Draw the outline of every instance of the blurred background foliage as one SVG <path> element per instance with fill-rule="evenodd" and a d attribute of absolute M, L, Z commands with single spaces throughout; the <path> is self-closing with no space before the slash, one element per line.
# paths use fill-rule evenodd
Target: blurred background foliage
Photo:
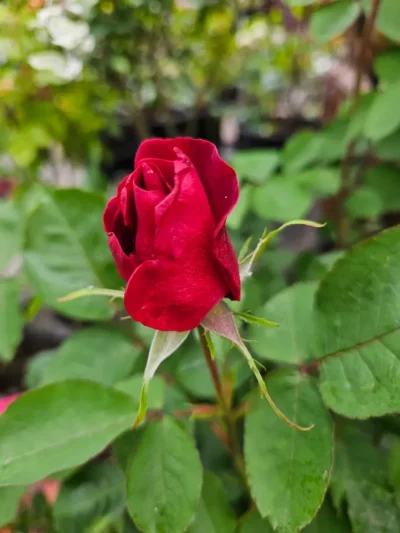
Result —
<path fill-rule="evenodd" d="M 307 361 L 313 351 L 309 327 L 312 303 L 317 284 L 350 245 L 400 222 L 400 11 L 397 0 L 382 0 L 372 28 L 368 25 L 375 2 L 364 0 L 11 0 L 0 3 L 0 393 L 5 395 L 70 377 L 88 378 L 126 391 L 138 399 L 141 375 L 153 332 L 124 318 L 120 304 L 97 297 L 61 304 L 57 298 L 89 285 L 121 289 L 100 222 L 104 205 L 120 178 L 131 170 L 137 145 L 147 137 L 198 136 L 214 142 L 236 170 L 242 188 L 239 203 L 227 223 L 237 252 L 251 234 L 257 239 L 267 225 L 270 229 L 289 220 L 304 217 L 328 223 L 322 230 L 290 228 L 264 253 L 254 276 L 244 285 L 242 302 L 232 305 L 238 311 L 253 311 L 284 324 L 280 334 L 245 326 L 243 331 L 257 357 L 272 369 L 279 362 Z M 383 533 L 398 533 L 400 421 L 396 416 L 353 426 L 338 416 L 342 441 L 329 499 L 307 532 L 344 531 Z M 124 489 L 119 469 L 124 467 L 125 449 L 138 437 L 131 433 L 98 461 L 76 472 L 68 472 L 31 490 L 20 507 L 21 490 L 8 492 L 0 502 L 0 525 L 15 524 L 7 531 L 134 532 L 120 499 Z M 164 363 L 151 388 L 150 403 L 154 409 L 181 410 L 196 401 L 213 401 L 215 393 L 198 347 L 193 341 Z M 224 490 L 212 476 L 207 483 L 223 509 L 226 500 L 234 503 L 236 516 L 243 515 L 236 530 L 231 511 L 225 513 L 226 532 L 256 533 L 271 530 L 254 512 L 246 515 L 243 489 L 216 434 L 208 424 L 187 422 L 195 432 L 204 464 L 222 479 Z M 216 339 L 221 370 L 238 404 L 247 393 L 252 380 L 245 364 L 229 345 Z M 365 481 L 374 486 L 372 493 L 361 488 L 360 473 L 376 467 L 380 474 Z M 300 342 L 295 354 L 287 343 L 287 337 L 294 334 Z M 347 467 L 340 466 L 356 445 L 366 453 L 346 459 Z M 392 518 L 385 524 L 378 520 L 383 508 Z M 203 531 L 200 517 L 189 532 Z M 370 440 L 379 445 L 380 460 Z M 54 507 L 54 491 L 61 492 Z"/>

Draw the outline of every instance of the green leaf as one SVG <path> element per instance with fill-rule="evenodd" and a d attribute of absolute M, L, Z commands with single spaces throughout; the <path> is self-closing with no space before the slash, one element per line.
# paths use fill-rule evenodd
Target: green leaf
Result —
<path fill-rule="evenodd" d="M 332 121 L 318 134 L 321 142 L 321 151 L 318 158 L 321 162 L 330 163 L 341 160 L 345 153 L 348 143 L 346 137 L 348 133 L 349 125 L 348 119 L 343 117 L 339 117 Z"/>
<path fill-rule="evenodd" d="M 166 391 L 165 402 L 165 407 L 168 412 L 171 412 L 182 409 L 187 409 L 191 407 L 191 403 L 186 393 L 180 387 L 176 385 L 168 384 Z"/>
<path fill-rule="evenodd" d="M 333 429 L 329 414 L 323 405 L 319 395 L 309 378 L 288 371 L 275 373 L 267 382 L 271 395 L 288 416 L 298 424 L 303 425 L 315 424 L 314 428 L 307 432 L 296 431 L 277 418 L 269 405 L 254 395 L 246 420 L 245 433 L 245 452 L 246 468 L 253 497 L 262 516 L 268 517 L 273 528 L 285 533 L 295 533 L 313 519 L 322 503 L 328 485 L 333 456 Z"/>
<path fill-rule="evenodd" d="M 162 377 L 155 375 L 149 384 L 148 395 L 148 409 L 162 409 L 165 402 L 166 388 L 166 384 Z M 141 392 L 143 381 L 143 377 L 140 373 L 118 383 L 115 387 L 118 390 L 130 395 L 135 401 L 138 408 L 139 405 Z"/>
<path fill-rule="evenodd" d="M 128 376 L 138 358 L 140 351 L 129 338 L 119 331 L 111 328 L 90 327 L 81 330 L 73 334 L 57 351 L 51 359 L 42 376 L 41 384 L 44 384 L 67 379 L 89 379 L 107 385 L 112 385 L 122 380 Z"/>
<path fill-rule="evenodd" d="M 25 267 L 30 280 L 35 290 L 45 303 L 70 316 L 82 319 L 105 319 L 113 317 L 113 310 L 106 298 L 90 297 L 63 303 L 58 299 L 72 292 L 88 287 L 111 288 L 119 283 L 114 264 L 108 246 L 102 223 L 102 215 L 104 208 L 104 200 L 100 195 L 76 189 L 48 191 L 44 194 L 44 198 L 28 218 L 25 248 Z"/>
<path fill-rule="evenodd" d="M 129 464 L 131 455 L 132 455 L 133 451 L 137 446 L 140 441 L 145 426 L 141 426 L 143 427 L 128 430 L 116 438 L 112 445 L 113 454 L 115 457 L 117 462 L 121 469 L 125 472 Z"/>
<path fill-rule="evenodd" d="M 10 279 L 0 279 L 0 360 L 9 361 L 13 358 L 17 347 L 22 338 L 23 328 L 23 316 L 20 307 L 20 287 L 17 279 L 8 278 Z"/>
<path fill-rule="evenodd" d="M 142 392 L 141 392 L 139 408 L 135 424 L 136 427 L 138 425 L 144 420 L 147 409 L 147 402 L 148 386 L 156 371 L 160 364 L 176 351 L 189 335 L 190 331 L 181 332 L 165 331 L 155 331 L 152 343 L 150 349 L 143 378 Z"/>
<path fill-rule="evenodd" d="M 309 283 L 298 283 L 287 288 L 280 292 L 265 304 L 263 308 L 257 311 L 258 315 L 265 316 L 280 324 L 279 328 L 260 328 L 255 326 L 251 326 L 248 337 L 253 341 L 251 345 L 257 356 L 263 359 L 299 365 L 315 356 L 314 335 L 312 324 L 313 318 L 313 305 L 315 293 L 318 287 L 317 283 Z"/>
<path fill-rule="evenodd" d="M 34 388 L 38 387 L 42 383 L 44 374 L 53 357 L 54 357 L 57 351 L 56 349 L 52 350 L 44 350 L 35 354 L 33 357 L 28 360 L 25 372 L 24 383 L 27 388 Z"/>
<path fill-rule="evenodd" d="M 80 381 L 76 380 L 57 383 L 30 391 L 17 399 L 0 418 L 0 485 L 33 483 L 50 474 L 79 465 L 100 452 L 118 435 L 133 425 L 135 405 L 129 396 L 91 381 Z"/>
<path fill-rule="evenodd" d="M 394 493 L 388 489 L 387 470 L 387 459 L 379 448 L 370 441 L 371 436 L 353 427 L 347 427 L 338 440 L 335 457 L 335 465 L 332 476 L 331 488 L 334 502 L 336 507 L 340 508 L 344 499 L 347 503 L 348 511 L 353 533 L 397 533 L 400 520 L 400 511 L 396 504 Z"/>
<path fill-rule="evenodd" d="M 199 503 L 202 483 L 202 469 L 198 453 L 190 435 L 184 431 L 178 423 L 169 416 L 165 416 L 162 421 L 150 423 L 145 427 L 142 437 L 137 447 L 133 452 L 127 472 L 127 504 L 130 515 L 140 530 L 144 533 L 166 532 L 171 533 L 181 533 L 187 528 L 193 517 Z"/>
<path fill-rule="evenodd" d="M 198 510 L 193 521 L 187 530 L 187 533 L 234 533 L 236 529 L 236 524 L 235 517 L 224 488 L 221 482 L 215 474 L 205 472 L 204 477 L 200 503 Z"/>
<path fill-rule="evenodd" d="M 240 193 L 239 200 L 233 211 L 229 216 L 227 220 L 227 227 L 231 229 L 236 230 L 240 228 L 245 217 L 250 207 L 251 199 L 253 191 L 253 187 L 246 185 L 243 187 L 241 187 Z"/>
<path fill-rule="evenodd" d="M 238 174 L 239 178 L 247 178 L 257 184 L 262 184 L 266 182 L 270 176 L 272 176 L 279 164 L 280 160 L 279 152 L 275 150 L 245 150 L 237 152 L 231 159 L 230 163 Z"/>
<path fill-rule="evenodd" d="M 209 349 L 212 360 L 216 360 L 216 350 L 215 345 L 212 338 L 210 333 L 206 331 L 205 330 L 203 334 L 207 344 L 208 349 Z"/>
<path fill-rule="evenodd" d="M 340 172 L 338 168 L 316 167 L 315 168 L 304 170 L 296 174 L 291 177 L 287 176 L 287 179 L 291 179 L 295 183 L 303 188 L 319 195 L 332 195 L 336 193 L 340 187 Z"/>
<path fill-rule="evenodd" d="M 322 7 L 312 14 L 310 24 L 310 32 L 312 36 L 318 43 L 322 43 L 328 41 L 344 32 L 357 18 L 361 12 L 361 6 L 357 3 L 346 0 L 337 0 L 336 2 Z"/>
<path fill-rule="evenodd" d="M 215 399 L 215 389 L 205 362 L 204 356 L 197 341 L 185 344 L 182 350 L 182 354 L 179 354 L 179 360 L 175 369 L 174 374 L 179 385 L 185 389 L 189 394 L 197 398 L 211 400 Z"/>
<path fill-rule="evenodd" d="M 264 318 L 253 315 L 249 313 L 239 312 L 234 312 L 235 316 L 247 323 L 259 326 L 273 328 L 278 327 L 281 325 L 279 323 L 268 320 Z"/>
<path fill-rule="evenodd" d="M 364 241 L 355 247 L 336 263 L 321 283 L 316 295 L 315 306 L 316 321 L 315 328 L 318 339 L 318 352 L 322 358 L 320 390 L 327 405 L 335 411 L 347 417 L 366 418 L 400 411 L 400 272 L 398 266 L 400 262 L 400 226 L 383 232 L 374 238 Z"/>
<path fill-rule="evenodd" d="M 384 211 L 384 205 L 378 192 L 367 185 L 364 185 L 349 195 L 345 202 L 345 206 L 348 212 L 352 217 L 359 218 L 367 218 L 372 217 L 372 218 L 380 216 Z"/>
<path fill-rule="evenodd" d="M 300 260 L 298 265 L 297 274 L 298 279 L 305 281 L 320 281 L 328 272 L 332 268 L 336 261 L 344 255 L 344 252 L 340 250 L 333 250 L 333 251 L 317 255 L 313 255 L 305 254 Z M 307 264 L 302 264 L 303 260 Z"/>
<path fill-rule="evenodd" d="M 400 42 L 400 14 L 398 2 L 395 0 L 382 0 L 378 13 L 377 24 L 378 29 L 382 31 L 386 36 L 395 41 Z"/>
<path fill-rule="evenodd" d="M 118 466 L 107 463 L 89 465 L 70 479 L 64 482 L 53 509 L 53 513 L 58 533 L 80 533 L 88 531 L 95 531 L 95 526 L 106 516 L 110 515 L 115 519 L 122 515 L 125 505 L 125 477 L 122 471 Z"/>
<path fill-rule="evenodd" d="M 22 231 L 19 214 L 13 203 L 0 199 L 0 272 L 4 270 L 21 250 L 22 242 Z"/>
<path fill-rule="evenodd" d="M 321 156 L 321 149 L 323 141 L 317 133 L 304 131 L 292 136 L 286 144 L 283 151 L 284 173 L 288 175 L 291 174 L 295 174 L 319 160 Z"/>
<path fill-rule="evenodd" d="M 246 240 L 243 244 L 238 255 L 238 260 L 240 264 L 242 261 L 246 256 L 248 252 L 249 247 L 253 239 L 253 238 L 251 235 L 250 237 L 246 239 Z"/>
<path fill-rule="evenodd" d="M 304 529 L 304 533 L 350 533 L 350 530 L 348 526 L 338 515 L 335 511 L 330 503 L 326 499 L 315 519 L 311 523 L 311 524 Z"/>
<path fill-rule="evenodd" d="M 381 140 L 394 132 L 400 125 L 400 109 L 398 105 L 398 96 L 400 89 L 400 80 L 399 80 L 388 87 L 385 91 L 381 93 L 375 98 L 367 116 L 364 128 L 364 132 L 367 137 L 373 141 Z"/>
<path fill-rule="evenodd" d="M 347 112 L 347 116 L 351 118 L 348 122 L 348 128 L 344 139 L 346 143 L 359 138 L 362 137 L 365 126 L 365 123 L 371 106 L 378 94 L 372 91 L 371 93 L 367 93 L 361 94 L 359 100 L 358 104 L 356 108 L 352 107 L 351 103 L 348 104 L 349 109 Z"/>
<path fill-rule="evenodd" d="M 270 181 L 265 185 L 254 190 L 252 201 L 252 209 L 256 215 L 265 220 L 281 222 L 286 222 L 294 218 L 300 218 L 304 216 L 311 206 L 312 200 L 312 196 L 310 192 L 305 190 L 292 181 L 283 177 L 277 177 Z"/>
<path fill-rule="evenodd" d="M 400 440 L 397 436 L 396 439 L 390 451 L 389 462 L 389 476 L 390 482 L 392 486 L 395 490 L 397 495 L 398 502 L 400 502 L 399 495 L 400 497 Z"/>
<path fill-rule="evenodd" d="M 262 518 L 255 510 L 253 512 L 247 515 L 244 520 L 243 519 L 239 528 L 238 533 L 275 533 L 271 526 L 268 520 Z"/>
<path fill-rule="evenodd" d="M 398 148 L 400 143 L 400 130 L 395 131 L 395 132 L 381 140 L 375 145 L 375 151 L 378 156 L 383 159 L 395 161 L 399 159 L 399 152 Z"/>
<path fill-rule="evenodd" d="M 394 212 L 400 210 L 400 170 L 395 167 L 387 165 L 379 165 L 378 167 L 368 170 L 365 176 L 365 185 L 373 189 L 380 198 L 385 212 Z"/>
<path fill-rule="evenodd" d="M 11 486 L 7 487 L 0 487 L 0 527 L 4 526 L 14 521 L 17 515 L 18 510 L 21 499 L 27 489 L 23 486 L 16 486 L 14 487 Z"/>
<path fill-rule="evenodd" d="M 374 62 L 374 70 L 379 80 L 380 84 L 385 83 L 392 83 L 397 81 L 400 77 L 400 51 L 397 49 L 392 49 L 377 56 Z M 379 8 L 382 9 L 382 6 Z"/>

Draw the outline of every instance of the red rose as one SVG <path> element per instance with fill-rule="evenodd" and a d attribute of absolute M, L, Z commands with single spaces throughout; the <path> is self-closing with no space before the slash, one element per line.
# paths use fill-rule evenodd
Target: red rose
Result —
<path fill-rule="evenodd" d="M 135 157 L 135 170 L 119 184 L 117 195 L 110 200 L 104 212 L 104 226 L 108 236 L 109 243 L 119 274 L 127 283 L 124 302 L 129 315 L 135 320 L 155 329 L 165 331 L 186 331 L 197 327 L 208 312 L 224 297 L 240 300 L 240 279 L 237 259 L 225 227 L 225 221 L 238 199 L 238 183 L 234 170 L 220 158 L 215 146 L 207 141 L 188 138 L 153 139 L 142 142 Z"/>

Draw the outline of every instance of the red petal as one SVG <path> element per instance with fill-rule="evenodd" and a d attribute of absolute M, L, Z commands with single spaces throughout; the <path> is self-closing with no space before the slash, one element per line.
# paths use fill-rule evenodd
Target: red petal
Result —
<path fill-rule="evenodd" d="M 173 152 L 173 147 L 178 145 L 174 143 L 175 139 L 164 139 L 154 138 L 152 139 L 148 139 L 142 142 L 139 147 L 136 154 L 135 159 L 135 169 L 139 165 L 142 160 L 151 159 L 157 159 L 162 160 L 173 161 L 176 159 L 176 155 L 174 151 Z"/>
<path fill-rule="evenodd" d="M 103 222 L 104 228 L 107 233 L 114 231 L 115 220 L 118 210 L 118 204 L 117 197 L 112 197 L 109 201 L 106 206 L 103 216 Z"/>
<path fill-rule="evenodd" d="M 137 263 L 134 254 L 126 255 L 122 248 L 120 243 L 118 239 L 114 233 L 109 233 L 108 238 L 108 243 L 116 265 L 117 270 L 120 276 L 126 281 L 128 281 L 136 267 Z"/>
<path fill-rule="evenodd" d="M 168 193 L 173 188 L 174 180 L 174 170 L 173 163 L 169 161 L 161 161 L 154 159 L 147 160 L 143 160 L 140 165 L 143 170 L 143 174 L 144 188 L 147 190 L 159 190 Z M 157 161 L 157 164 L 153 163 Z"/>
<path fill-rule="evenodd" d="M 195 242 L 205 248 L 212 246 L 212 238 L 215 224 L 206 195 L 196 170 L 188 159 L 181 152 L 174 164 L 175 172 L 175 186 L 173 190 L 156 208 L 156 236 L 155 243 L 157 255 L 162 254 L 172 257 L 179 257 L 188 248 L 193 248 Z"/>
<path fill-rule="evenodd" d="M 118 202 L 117 197 L 113 197 L 108 203 L 104 212 L 103 221 L 105 230 L 108 234 L 108 243 L 119 273 L 122 278 L 127 282 L 136 266 L 136 259 L 132 253 L 134 246 L 133 240 L 134 238 L 130 231 L 124 224 L 121 212 L 118 207 Z"/>
<path fill-rule="evenodd" d="M 216 235 L 215 233 L 214 240 L 213 251 L 218 261 L 222 274 L 224 277 L 226 284 L 229 288 L 229 291 L 226 296 L 233 300 L 239 301 L 241 297 L 241 285 L 238 261 L 237 257 L 225 227 L 222 227 Z"/>
<path fill-rule="evenodd" d="M 215 145 L 205 140 L 186 137 L 180 137 L 172 139 L 148 139 L 141 144 L 136 155 L 135 166 L 145 159 L 152 158 L 164 159 L 168 161 L 173 161 L 177 158 L 173 148 L 178 148 L 190 159 L 197 171 L 202 182 L 215 218 L 218 225 L 222 225 L 237 202 L 239 193 L 238 183 L 235 171 L 220 157 Z"/>
<path fill-rule="evenodd" d="M 187 331 L 195 328 L 212 308 L 225 296 L 226 288 L 215 268 L 212 256 L 205 250 L 198 249 L 176 260 L 157 260 L 144 262 L 133 274 L 126 287 L 124 303 L 127 311 L 133 319 L 149 327 L 163 331 Z"/>
<path fill-rule="evenodd" d="M 123 218 L 124 223 L 131 231 L 133 236 L 135 235 L 137 222 L 136 217 L 137 219 L 133 188 L 134 174 L 133 173 L 126 178 L 125 178 L 118 188 L 118 196 L 117 196 L 119 207 L 121 211 Z"/>
<path fill-rule="evenodd" d="M 166 196 L 165 192 L 158 190 L 145 190 L 139 186 L 137 180 L 134 185 L 134 192 L 137 215 L 137 226 L 135 246 L 135 250 L 139 260 L 142 262 L 154 256 L 154 242 L 156 230 L 155 212 L 156 206 L 162 202 Z"/>

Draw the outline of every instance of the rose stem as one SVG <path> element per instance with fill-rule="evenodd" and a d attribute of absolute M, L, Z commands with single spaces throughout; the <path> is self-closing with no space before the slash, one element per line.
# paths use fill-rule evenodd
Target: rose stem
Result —
<path fill-rule="evenodd" d="M 229 450 L 232 456 L 236 468 L 247 487 L 248 485 L 243 459 L 239 453 L 236 432 L 236 426 L 234 414 L 231 410 L 224 397 L 222 384 L 216 362 L 212 357 L 205 335 L 205 331 L 203 327 L 199 326 L 200 341 L 202 349 L 214 386 L 219 406 L 222 412 L 227 431 Z"/>

